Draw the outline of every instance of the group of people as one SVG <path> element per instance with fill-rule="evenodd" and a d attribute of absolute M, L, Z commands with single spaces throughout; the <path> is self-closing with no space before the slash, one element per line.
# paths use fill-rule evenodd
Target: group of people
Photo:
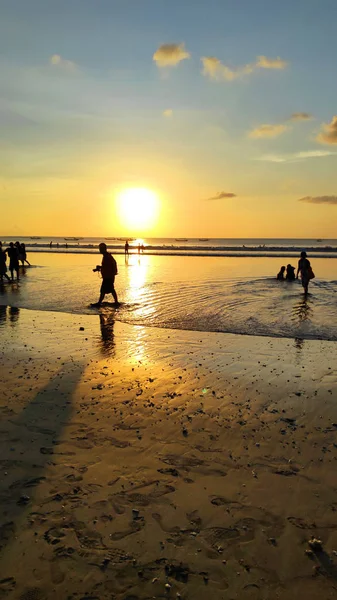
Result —
<path fill-rule="evenodd" d="M 129 254 L 129 248 L 130 248 L 128 240 L 126 240 L 124 248 L 125 254 L 125 256 L 128 256 Z M 138 254 L 143 253 L 144 251 L 144 244 L 140 244 L 139 242 L 138 247 Z"/>
<path fill-rule="evenodd" d="M 27 254 L 25 244 L 18 241 L 14 243 L 10 241 L 9 247 L 3 249 L 2 243 L 0 240 L 0 284 L 5 278 L 9 281 L 14 281 L 14 272 L 16 275 L 17 280 L 19 280 L 19 271 L 20 261 L 23 267 L 26 262 L 29 267 L 31 265 L 27 259 Z M 8 276 L 7 271 L 7 256 L 9 259 L 9 269 L 11 277 Z"/>
<path fill-rule="evenodd" d="M 286 265 L 288 267 L 282 266 L 277 276 L 277 281 L 293 281 L 298 278 L 300 273 L 301 277 L 302 285 L 306 294 L 308 293 L 308 287 L 310 280 L 314 278 L 315 276 L 312 270 L 310 262 L 307 258 L 307 255 L 305 251 L 301 251 L 301 256 L 298 262 L 298 266 L 296 276 L 295 275 L 295 268 L 290 264 Z"/>

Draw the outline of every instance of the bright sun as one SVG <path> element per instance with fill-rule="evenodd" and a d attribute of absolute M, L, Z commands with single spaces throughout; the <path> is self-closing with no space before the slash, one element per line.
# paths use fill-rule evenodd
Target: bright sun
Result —
<path fill-rule="evenodd" d="M 123 225 L 128 228 L 139 231 L 146 229 L 154 225 L 157 217 L 158 207 L 158 197 L 154 192 L 146 188 L 129 188 L 119 192 L 117 196 L 117 206 L 120 220 Z"/>

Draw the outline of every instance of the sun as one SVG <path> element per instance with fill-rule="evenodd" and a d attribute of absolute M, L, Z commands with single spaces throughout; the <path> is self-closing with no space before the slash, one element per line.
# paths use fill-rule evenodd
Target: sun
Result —
<path fill-rule="evenodd" d="M 117 208 L 120 220 L 123 226 L 138 232 L 148 229 L 153 226 L 157 218 L 158 210 L 158 197 L 152 190 L 145 188 L 128 188 L 119 192 L 117 196 Z"/>

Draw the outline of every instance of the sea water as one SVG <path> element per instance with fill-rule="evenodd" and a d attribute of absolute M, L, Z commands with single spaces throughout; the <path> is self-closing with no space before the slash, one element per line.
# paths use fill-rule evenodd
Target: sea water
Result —
<path fill-rule="evenodd" d="M 118 273 L 115 284 L 122 306 L 116 310 L 112 305 L 112 297 L 106 297 L 108 304 L 100 309 L 92 309 L 89 305 L 98 299 L 101 280 L 99 273 L 93 273 L 92 269 L 102 261 L 96 249 L 96 255 L 69 253 L 30 253 L 28 257 L 33 267 L 26 268 L 19 283 L 0 285 L 0 304 L 31 309 L 57 311 L 81 314 L 113 313 L 114 319 L 131 324 L 176 329 L 311 339 L 337 340 L 337 260 L 333 258 L 315 258 L 311 261 L 316 277 L 310 284 L 308 298 L 304 296 L 300 281 L 288 282 L 276 282 L 276 275 L 281 265 L 290 262 L 297 267 L 297 259 L 270 257 L 250 257 L 163 256 L 143 254 L 133 254 L 128 257 L 117 255 Z"/>

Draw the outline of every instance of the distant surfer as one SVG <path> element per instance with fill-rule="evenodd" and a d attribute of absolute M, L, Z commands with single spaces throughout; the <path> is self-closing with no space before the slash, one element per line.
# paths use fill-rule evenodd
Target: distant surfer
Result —
<path fill-rule="evenodd" d="M 117 265 L 116 261 L 112 255 L 107 250 L 107 245 L 104 243 L 99 243 L 99 251 L 103 256 L 101 266 L 97 265 L 95 269 L 92 270 L 95 272 L 100 272 L 102 276 L 102 282 L 100 292 L 100 296 L 98 302 L 90 305 L 93 307 L 100 307 L 106 294 L 111 293 L 113 297 L 115 302 L 115 306 L 118 307 L 119 305 L 117 294 L 115 290 L 114 283 L 115 277 L 118 273 Z"/>
<path fill-rule="evenodd" d="M 125 256 L 128 255 L 129 255 L 129 245 L 128 240 L 126 240 L 125 245 Z"/>

